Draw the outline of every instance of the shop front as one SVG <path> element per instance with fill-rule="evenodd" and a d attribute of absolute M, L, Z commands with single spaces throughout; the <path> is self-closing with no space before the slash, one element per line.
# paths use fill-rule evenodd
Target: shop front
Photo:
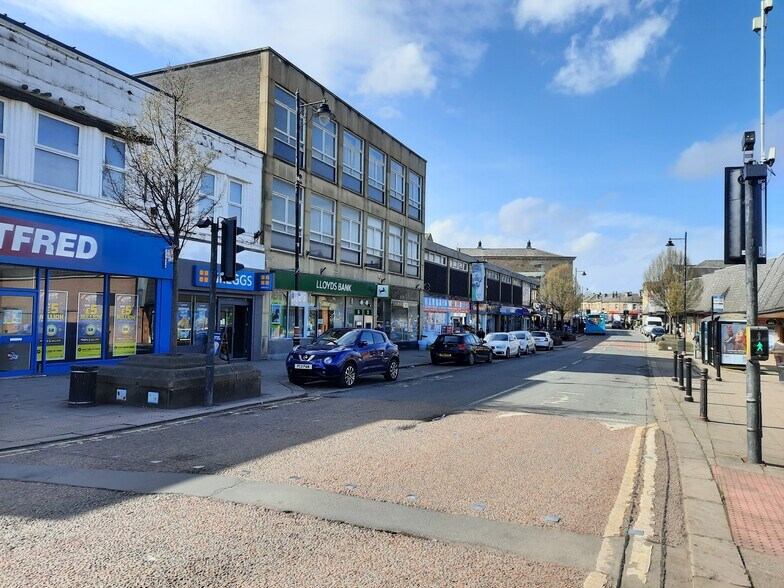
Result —
<path fill-rule="evenodd" d="M 527 308 L 523 307 L 501 306 L 500 310 L 501 326 L 501 330 L 506 332 L 522 330 L 530 330 L 530 312 Z"/>
<path fill-rule="evenodd" d="M 390 340 L 405 348 L 416 348 L 418 339 L 420 335 L 419 315 L 420 307 L 420 290 L 394 286 L 387 287 L 388 297 L 378 297 L 377 302 L 377 308 L 376 313 L 378 317 L 377 327 L 386 332 Z"/>
<path fill-rule="evenodd" d="M 259 360 L 262 356 L 262 338 L 253 334 L 261 333 L 263 306 L 263 295 L 273 287 L 271 274 L 255 269 L 244 269 L 237 272 L 235 280 L 225 283 L 218 275 L 216 282 L 217 301 L 216 310 L 217 329 L 226 343 L 229 357 L 233 360 Z M 201 261 L 181 260 L 179 276 L 180 288 L 177 305 L 178 349 L 183 352 L 204 353 L 208 339 L 209 279 L 209 266 Z"/>
<path fill-rule="evenodd" d="M 424 296 L 422 306 L 422 336 L 432 343 L 439 334 L 452 332 L 453 330 L 462 328 L 466 324 L 472 325 L 472 318 L 470 314 L 470 302 L 466 300 L 460 300 L 446 297 Z"/>
<path fill-rule="evenodd" d="M 0 207 L 0 376 L 65 372 L 73 364 L 83 362 L 93 364 L 114 361 L 131 355 L 168 351 L 172 269 L 164 261 L 165 241 L 159 237 L 127 229 Z"/>

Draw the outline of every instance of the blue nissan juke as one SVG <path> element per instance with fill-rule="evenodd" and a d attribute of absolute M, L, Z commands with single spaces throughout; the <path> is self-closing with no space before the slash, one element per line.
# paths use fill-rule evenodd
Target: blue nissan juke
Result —
<path fill-rule="evenodd" d="M 400 363 L 398 346 L 389 341 L 384 332 L 370 329 L 344 328 L 329 329 L 310 344 L 297 347 L 290 352 L 286 360 L 286 365 L 289 381 L 298 385 L 306 381 L 325 379 L 335 381 L 342 387 L 350 387 L 354 385 L 358 377 L 371 374 L 382 374 L 387 381 L 395 381 L 398 376 Z"/>

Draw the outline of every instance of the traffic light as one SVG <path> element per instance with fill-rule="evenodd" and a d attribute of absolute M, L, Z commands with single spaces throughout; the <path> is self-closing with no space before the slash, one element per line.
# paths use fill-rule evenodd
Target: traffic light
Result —
<path fill-rule="evenodd" d="M 746 328 L 746 355 L 748 360 L 767 360 L 769 356 L 769 337 L 768 339 L 769 329 L 765 326 L 750 326 Z"/>
<path fill-rule="evenodd" d="M 246 248 L 237 245 L 237 236 L 246 233 L 244 229 L 237 226 L 237 220 L 235 216 L 230 218 L 224 218 L 221 222 L 221 279 L 225 282 L 231 282 L 235 280 L 237 272 L 245 267 L 236 261 L 237 254 Z"/>

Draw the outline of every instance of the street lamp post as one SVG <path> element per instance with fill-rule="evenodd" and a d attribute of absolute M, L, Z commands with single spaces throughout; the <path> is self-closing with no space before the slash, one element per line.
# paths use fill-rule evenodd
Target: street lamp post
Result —
<path fill-rule="evenodd" d="M 683 349 L 685 352 L 686 322 L 686 298 L 687 274 L 686 270 L 687 264 L 687 232 L 684 232 L 684 238 L 674 238 L 670 237 L 666 245 L 668 247 L 674 247 L 673 240 L 684 240 L 683 263 L 683 281 L 682 318 L 684 345 Z"/>
<path fill-rule="evenodd" d="M 586 271 L 575 268 L 574 273 L 575 289 L 580 295 L 580 307 L 578 313 L 578 324 L 576 330 L 579 331 L 580 325 L 582 318 L 582 306 L 583 300 L 582 293 L 582 289 L 579 285 L 578 278 L 578 274 L 581 276 L 586 276 Z"/>
<path fill-rule="evenodd" d="M 300 256 L 301 252 L 301 192 L 302 186 L 300 148 L 303 127 L 314 115 L 322 125 L 327 125 L 335 118 L 327 103 L 326 98 L 319 101 L 308 103 L 302 103 L 299 89 L 295 94 L 296 102 L 296 134 L 295 157 L 296 182 L 295 187 L 295 255 L 294 278 L 294 290 L 299 291 Z M 295 331 L 293 341 L 295 348 L 301 340 L 299 311 L 297 307 L 295 311 Z M 312 115 L 308 115 L 312 108 Z M 318 104 L 318 109 L 313 107 Z"/>

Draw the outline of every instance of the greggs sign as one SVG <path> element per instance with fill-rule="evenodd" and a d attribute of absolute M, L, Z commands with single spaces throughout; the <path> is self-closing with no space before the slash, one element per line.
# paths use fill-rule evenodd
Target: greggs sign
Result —
<path fill-rule="evenodd" d="M 69 269 L 77 269 L 105 273 L 171 278 L 171 268 L 163 268 L 163 252 L 167 244 L 161 238 L 148 234 L 121 228 L 0 207 L 0 263 L 20 264 Z"/>

